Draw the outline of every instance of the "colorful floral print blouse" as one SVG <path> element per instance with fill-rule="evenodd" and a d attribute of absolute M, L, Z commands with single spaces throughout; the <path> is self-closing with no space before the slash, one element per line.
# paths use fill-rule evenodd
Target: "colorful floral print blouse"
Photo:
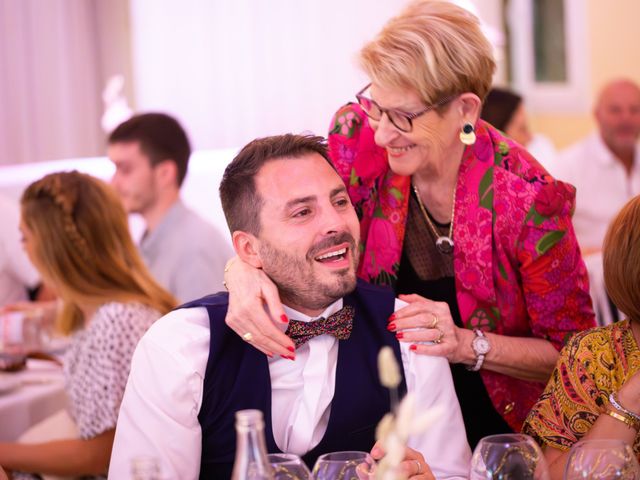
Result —
<path fill-rule="evenodd" d="M 571 222 L 576 190 L 569 185 L 555 180 L 524 149 L 481 120 L 476 125 L 477 142 L 465 149 L 458 176 L 453 233 L 456 296 L 462 320 L 467 328 L 476 328 L 505 335 L 549 339 L 558 350 L 573 333 L 595 326 L 594 316 L 588 291 L 588 279 Z M 338 111 L 333 119 L 329 136 L 330 155 L 336 168 L 344 180 L 361 222 L 361 259 L 358 276 L 373 283 L 394 286 L 399 269 L 408 209 L 410 178 L 394 174 L 389 167 L 385 150 L 377 146 L 366 116 L 357 104 L 347 104 Z M 482 369 L 482 378 L 496 409 L 514 429 L 519 430 L 526 415 L 543 390 L 545 384 L 525 381 Z"/>
<path fill-rule="evenodd" d="M 524 426 L 524 432 L 534 437 L 542 444 L 562 450 L 567 450 L 587 433 L 598 417 L 609 405 L 609 394 L 620 389 L 631 376 L 640 370 L 640 350 L 633 336 L 629 320 L 604 327 L 592 329 L 575 335 L 562 350 L 560 359 L 543 394 L 528 416 Z M 636 437 L 633 449 L 640 459 L 640 437 Z"/>

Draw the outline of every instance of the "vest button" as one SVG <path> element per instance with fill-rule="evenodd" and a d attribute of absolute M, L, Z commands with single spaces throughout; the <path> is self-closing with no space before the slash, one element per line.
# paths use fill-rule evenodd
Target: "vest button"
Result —
<path fill-rule="evenodd" d="M 509 402 L 504 408 L 503 413 L 504 415 L 508 414 L 512 412 L 515 406 L 515 402 Z"/>

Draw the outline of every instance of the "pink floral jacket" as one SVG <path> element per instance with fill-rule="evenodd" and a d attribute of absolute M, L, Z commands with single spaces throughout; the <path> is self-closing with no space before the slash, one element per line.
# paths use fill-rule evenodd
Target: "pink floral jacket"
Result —
<path fill-rule="evenodd" d="M 588 290 L 588 277 L 571 223 L 576 189 L 569 185 L 555 180 L 522 147 L 503 136 L 487 123 L 480 120 L 476 126 L 476 143 L 465 150 L 459 173 L 456 195 L 454 230 L 454 267 L 457 301 L 464 326 L 506 335 L 549 339 L 558 350 L 573 333 L 594 326 L 594 316 Z M 338 111 L 333 120 L 329 137 L 330 154 L 335 166 L 348 186 L 349 194 L 361 221 L 361 259 L 358 276 L 373 283 L 394 286 L 399 269 L 410 194 L 410 178 L 396 175 L 389 169 L 385 150 L 377 146 L 366 116 L 357 104 L 348 104 Z M 543 390 L 544 384 L 524 381 L 483 369 L 481 375 L 494 405 L 513 429 L 520 430 L 525 417 Z"/>

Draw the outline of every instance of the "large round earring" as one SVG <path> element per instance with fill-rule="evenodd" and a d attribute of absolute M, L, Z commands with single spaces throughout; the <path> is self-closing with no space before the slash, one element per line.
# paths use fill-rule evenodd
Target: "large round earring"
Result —
<path fill-rule="evenodd" d="M 459 135 L 460 140 L 463 144 L 467 145 L 471 145 L 475 143 L 476 137 L 473 124 L 466 122 L 463 126 Z"/>

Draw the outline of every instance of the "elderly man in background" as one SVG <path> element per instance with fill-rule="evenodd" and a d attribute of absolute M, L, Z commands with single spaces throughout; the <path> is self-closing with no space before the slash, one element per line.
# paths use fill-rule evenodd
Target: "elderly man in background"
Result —
<path fill-rule="evenodd" d="M 606 84 L 598 96 L 594 111 L 594 115 L 598 125 L 598 130 L 561 153 L 552 167 L 552 173 L 558 178 L 574 185 L 577 189 L 575 213 L 573 217 L 573 225 L 590 275 L 591 293 L 599 324 L 606 324 L 617 319 L 617 311 L 608 300 L 604 287 L 602 271 L 601 247 L 608 225 L 623 205 L 631 198 L 640 193 L 640 147 L 638 143 L 640 136 L 640 87 L 629 79 L 617 79 Z"/>
<path fill-rule="evenodd" d="M 191 300 L 222 288 L 224 263 L 232 256 L 231 247 L 218 230 L 186 206 L 180 198 L 180 188 L 186 176 L 191 149 L 186 133 L 177 120 L 163 113 L 147 113 L 134 116 L 117 127 L 109 137 L 108 157 L 117 167 L 111 183 L 119 193 L 127 212 L 140 214 L 145 219 L 146 229 L 140 243 L 141 253 L 146 264 L 157 281 L 182 302 Z"/>
<path fill-rule="evenodd" d="M 600 92 L 594 111 L 599 130 L 560 153 L 553 172 L 558 178 L 574 185 L 577 189 L 576 206 L 573 223 L 583 254 L 587 254 L 600 251 L 606 230 L 610 222 L 624 204 L 631 198 L 640 193 L 640 147 L 638 143 L 640 136 L 640 87 L 630 80 L 620 79 L 608 83 Z"/>

